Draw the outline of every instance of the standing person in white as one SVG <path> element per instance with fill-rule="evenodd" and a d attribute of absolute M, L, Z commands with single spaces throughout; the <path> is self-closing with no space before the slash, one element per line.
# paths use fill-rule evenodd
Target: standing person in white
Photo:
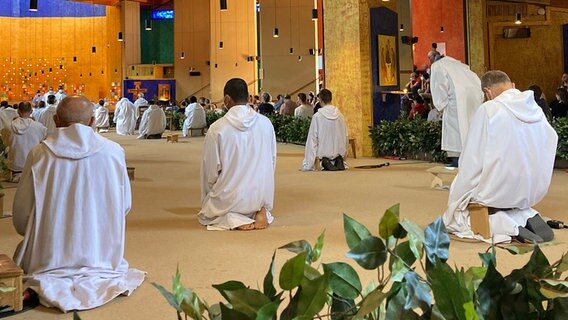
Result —
<path fill-rule="evenodd" d="M 347 128 L 344 117 L 336 106 L 331 105 L 332 99 L 332 95 L 331 91 L 327 89 L 322 89 L 318 96 L 323 106 L 313 115 L 309 130 L 305 148 L 305 156 L 302 167 L 303 171 L 313 171 L 316 159 L 322 160 L 322 169 L 332 171 L 345 170 L 344 160 L 347 150 Z"/>
<path fill-rule="evenodd" d="M 438 111 L 443 112 L 442 121 L 442 142 L 441 149 L 447 152 L 448 157 L 452 158 L 452 165 L 457 167 L 458 163 L 458 159 L 467 135 L 470 120 L 476 110 L 483 102 L 483 93 L 481 89 L 480 79 L 475 73 L 471 71 L 468 65 L 462 63 L 454 58 L 441 56 L 439 52 L 435 51 L 430 51 L 428 55 L 431 65 L 430 88 L 434 106 Z"/>
<path fill-rule="evenodd" d="M 117 103 L 115 108 L 113 120 L 116 125 L 116 130 L 117 134 L 122 135 L 130 135 L 134 134 L 136 122 L 135 111 L 134 105 L 126 98 L 124 97 Z"/>
<path fill-rule="evenodd" d="M 138 96 L 137 100 L 134 103 L 134 107 L 136 116 L 136 120 L 141 116 L 140 111 L 141 110 L 139 110 L 141 106 L 147 106 L 149 105 L 148 101 L 144 98 L 144 93 L 139 93 Z"/>
<path fill-rule="evenodd" d="M 20 177 L 20 173 L 23 169 L 27 156 L 31 149 L 37 145 L 47 137 L 47 129 L 40 123 L 35 121 L 31 118 L 32 108 L 30 102 L 23 102 L 19 104 L 18 112 L 19 117 L 13 120 L 8 128 L 2 129 L 2 136 L 4 143 L 7 147 L 8 154 L 7 163 L 7 167 L 12 173 L 12 182 L 18 182 Z"/>
<path fill-rule="evenodd" d="M 224 103 L 229 108 L 225 116 L 213 123 L 208 131 L 204 142 L 201 172 L 202 207 L 198 215 L 199 222 L 207 226 L 209 230 L 227 230 L 231 229 L 244 230 L 264 229 L 274 220 L 271 214 L 274 198 L 274 177 L 276 161 L 276 143 L 274 129 L 269 119 L 258 113 L 247 104 L 248 95 L 248 87 L 245 81 L 241 79 L 235 78 L 228 81 L 224 88 Z"/>
<path fill-rule="evenodd" d="M 551 230 L 532 207 L 543 199 L 550 185 L 558 138 L 557 134 L 548 122 L 542 110 L 535 101 L 533 91 L 517 91 L 506 74 L 500 71 L 490 71 L 483 76 L 481 82 L 484 90 L 489 100 L 480 106 L 471 121 L 469 131 L 460 160 L 460 170 L 451 186 L 447 209 L 443 216 L 444 223 L 449 231 L 463 238 L 482 238 L 471 231 L 469 213 L 467 208 L 470 203 L 478 203 L 489 208 L 489 222 L 492 239 L 483 240 L 496 243 L 510 240 L 514 236 L 519 236 L 523 241 L 540 242 L 552 240 L 554 235 Z"/>
<path fill-rule="evenodd" d="M 182 130 L 183 137 L 187 137 L 190 129 L 199 129 L 207 127 L 206 120 L 206 115 L 205 110 L 201 104 L 197 102 L 197 98 L 193 95 L 190 99 L 190 103 L 185 109 L 185 118 Z"/>
<path fill-rule="evenodd" d="M 163 110 L 157 105 L 152 102 L 150 106 L 144 113 L 141 120 L 138 139 L 160 139 L 166 127 L 166 116 Z"/>
<path fill-rule="evenodd" d="M 107 107 L 107 103 L 103 100 L 101 99 L 98 104 L 98 106 L 95 110 L 95 127 L 97 131 L 97 132 L 101 133 L 108 132 L 108 129 L 110 125 L 109 120 L 109 111 Z"/>
<path fill-rule="evenodd" d="M 142 283 L 145 276 L 144 272 L 130 268 L 124 257 L 125 218 L 131 207 L 131 190 L 126 168 L 124 150 L 117 144 L 95 133 L 91 126 L 94 120 L 92 114 L 92 103 L 83 96 L 69 96 L 62 101 L 56 114 L 57 132 L 30 151 L 14 199 L 13 222 L 16 231 L 25 237 L 14 254 L 15 262 L 24 269 L 25 277 L 24 287 L 37 291 L 42 305 L 60 308 L 64 312 L 89 309 L 101 306 L 121 294 L 128 295 Z"/>
<path fill-rule="evenodd" d="M 56 125 L 54 119 L 57 109 L 57 104 L 56 99 L 54 95 L 49 95 L 47 101 L 47 105 L 40 115 L 38 121 L 44 125 L 47 129 L 47 134 L 52 135 L 56 132 Z"/>

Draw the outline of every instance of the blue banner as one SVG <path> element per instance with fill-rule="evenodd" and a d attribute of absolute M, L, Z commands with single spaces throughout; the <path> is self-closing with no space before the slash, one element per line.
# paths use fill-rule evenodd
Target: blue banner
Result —
<path fill-rule="evenodd" d="M 161 79 L 159 80 L 124 80 L 124 96 L 134 102 L 137 99 L 138 93 L 143 93 L 146 100 L 150 101 L 151 100 L 168 101 L 176 98 L 176 84 L 175 80 L 165 80 Z"/>
<path fill-rule="evenodd" d="M 37 0 L 38 6 L 38 11 L 29 11 L 30 0 L 2 0 L 0 7 L 0 16 L 9 17 L 81 17 L 106 16 L 106 6 L 102 5 L 95 5 L 88 3 L 84 3 L 62 0 Z"/>

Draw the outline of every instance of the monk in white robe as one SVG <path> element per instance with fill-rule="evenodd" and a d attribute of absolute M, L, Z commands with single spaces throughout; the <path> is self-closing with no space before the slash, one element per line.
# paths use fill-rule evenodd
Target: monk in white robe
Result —
<path fill-rule="evenodd" d="M 160 139 L 166 127 L 166 117 L 165 113 L 158 105 L 152 104 L 144 113 L 141 120 L 139 132 L 139 139 Z"/>
<path fill-rule="evenodd" d="M 449 231 L 463 238 L 482 238 L 471 231 L 469 213 L 466 206 L 473 202 L 492 208 L 494 213 L 489 216 L 491 234 L 495 243 L 509 240 L 514 236 L 519 235 L 520 230 L 526 232 L 525 226 L 530 229 L 527 222 L 539 213 L 531 208 L 544 198 L 550 185 L 558 138 L 541 109 L 535 101 L 532 91 L 521 92 L 515 88 L 505 73 L 498 71 L 491 71 L 482 77 L 482 84 L 489 100 L 480 106 L 471 121 L 468 135 L 459 164 L 460 170 L 451 186 L 447 210 L 443 216 L 444 223 Z M 544 235 L 536 233 L 545 241 L 551 240 L 552 231 L 548 230 Z M 492 239 L 482 239 L 489 243 Z"/>
<path fill-rule="evenodd" d="M 274 129 L 269 119 L 259 114 L 253 109 L 247 105 L 248 93 L 248 87 L 245 81 L 241 79 L 230 79 L 224 87 L 225 103 L 229 109 L 225 116 L 215 122 L 210 128 L 205 138 L 201 171 L 202 207 L 198 217 L 200 223 L 208 226 L 208 230 L 226 230 L 231 229 L 244 230 L 265 229 L 273 220 L 271 213 L 274 197 L 274 177 L 276 158 L 276 143 Z"/>
<path fill-rule="evenodd" d="M 144 97 L 144 93 L 139 93 L 138 96 L 137 100 L 134 102 L 134 106 L 136 117 L 137 120 L 141 115 L 140 110 L 141 105 L 142 106 L 148 106 L 149 104 L 149 103 Z"/>
<path fill-rule="evenodd" d="M 57 110 L 57 106 L 56 99 L 54 95 L 50 95 L 47 101 L 47 105 L 44 110 L 40 115 L 38 121 L 44 125 L 47 129 L 47 135 L 51 135 L 55 134 L 56 130 L 56 125 L 54 119 Z"/>
<path fill-rule="evenodd" d="M 108 129 L 110 125 L 109 122 L 109 111 L 107 107 L 107 103 L 103 100 L 100 100 L 97 107 L 94 112 L 95 116 L 95 127 L 97 131 L 101 133 L 108 132 Z"/>
<path fill-rule="evenodd" d="M 134 105 L 126 98 L 122 98 L 116 105 L 113 120 L 116 125 L 116 130 L 117 134 L 122 135 L 130 135 L 134 134 L 136 122 L 135 112 Z"/>
<path fill-rule="evenodd" d="M 27 159 L 14 200 L 13 211 L 13 223 L 15 228 L 24 238 L 15 253 L 14 260 L 25 272 L 24 286 L 37 292 L 42 304 L 49 307 L 56 307 L 64 311 L 89 309 L 101 306 L 121 294 L 128 295 L 142 283 L 145 276 L 144 272 L 130 268 L 124 257 L 125 218 L 131 207 L 131 190 L 126 168 L 124 150 L 117 144 L 95 133 L 91 127 L 93 120 L 91 102 L 83 96 L 69 96 L 62 101 L 58 109 L 56 120 L 58 128 L 56 134 L 49 137 L 31 151 Z"/>
<path fill-rule="evenodd" d="M 476 110 L 483 102 L 483 94 L 478 76 L 470 70 L 469 66 L 451 57 L 443 57 L 436 51 L 430 51 L 428 56 L 431 63 L 431 93 L 434 106 L 438 111 L 443 112 L 442 121 L 442 142 L 441 149 L 446 151 L 449 158 L 455 158 L 454 165 L 456 165 L 467 135 L 470 120 Z"/>
<path fill-rule="evenodd" d="M 324 105 L 313 115 L 309 130 L 305 148 L 305 156 L 302 167 L 302 171 L 310 171 L 314 170 L 315 161 L 322 161 L 322 169 L 334 171 L 339 170 L 344 170 L 345 168 L 343 161 L 347 152 L 347 128 L 344 117 L 337 107 L 331 105 L 332 98 L 332 94 L 328 89 L 323 89 L 319 94 L 320 102 Z"/>
<path fill-rule="evenodd" d="M 196 101 L 194 96 L 190 98 L 190 103 L 185 109 L 185 118 L 182 130 L 183 137 L 187 137 L 190 129 L 201 129 L 207 127 L 205 109 Z"/>
<path fill-rule="evenodd" d="M 18 117 L 18 111 L 10 106 L 0 110 L 0 130 L 4 128 L 10 128 L 13 120 Z"/>
<path fill-rule="evenodd" d="M 47 137 L 47 129 L 40 123 L 35 121 L 31 118 L 32 108 L 30 102 L 22 102 L 19 106 L 18 111 L 19 117 L 13 120 L 9 127 L 2 129 L 2 137 L 8 152 L 7 163 L 7 167 L 12 173 L 12 182 L 18 182 L 20 177 L 20 173 L 23 169 L 27 156 L 31 149 L 37 145 Z"/>

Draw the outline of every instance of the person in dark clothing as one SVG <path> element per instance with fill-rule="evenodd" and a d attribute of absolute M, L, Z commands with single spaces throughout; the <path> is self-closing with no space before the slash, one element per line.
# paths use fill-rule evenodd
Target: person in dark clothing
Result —
<path fill-rule="evenodd" d="M 538 105 L 540 106 L 549 122 L 552 120 L 552 116 L 550 108 L 548 104 L 545 99 L 542 98 L 542 92 L 541 88 L 537 85 L 532 85 L 528 87 L 528 91 L 529 90 L 533 91 L 534 95 L 534 98 Z"/>
<path fill-rule="evenodd" d="M 552 102 L 550 106 L 552 117 L 554 119 L 568 116 L 568 93 L 567 89 L 563 88 L 558 88 L 556 94 L 556 100 Z"/>
<path fill-rule="evenodd" d="M 274 114 L 275 110 L 274 106 L 270 103 L 271 99 L 271 97 L 269 93 L 265 91 L 262 95 L 262 102 L 259 106 L 257 111 L 261 114 L 266 115 Z"/>

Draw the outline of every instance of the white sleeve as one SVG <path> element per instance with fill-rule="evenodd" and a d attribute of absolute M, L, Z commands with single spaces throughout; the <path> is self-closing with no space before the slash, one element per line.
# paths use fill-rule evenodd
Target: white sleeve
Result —
<path fill-rule="evenodd" d="M 30 215 L 35 208 L 35 198 L 34 185 L 32 171 L 32 166 L 34 155 L 34 150 L 32 149 L 27 158 L 20 179 L 17 190 L 15 194 L 13 206 L 13 224 L 18 234 L 24 236 Z"/>
<path fill-rule="evenodd" d="M 430 83 L 431 87 L 430 87 L 432 98 L 433 103 L 436 109 L 440 111 L 444 110 L 447 107 L 450 87 L 450 83 L 445 70 L 444 70 L 436 63 L 432 65 L 431 73 L 432 72 Z"/>
<path fill-rule="evenodd" d="M 317 119 L 312 119 L 305 148 L 305 157 L 303 162 L 303 166 L 302 171 L 309 171 L 314 170 L 314 164 L 316 159 L 316 155 L 318 143 L 318 138 Z"/>
<path fill-rule="evenodd" d="M 222 169 L 222 164 L 220 161 L 220 157 L 218 141 L 217 142 L 218 136 L 214 133 L 210 133 L 208 132 L 205 137 L 203 148 L 203 154 L 201 168 L 201 184 L 202 202 L 210 191 L 211 191 L 217 180 Z"/>

